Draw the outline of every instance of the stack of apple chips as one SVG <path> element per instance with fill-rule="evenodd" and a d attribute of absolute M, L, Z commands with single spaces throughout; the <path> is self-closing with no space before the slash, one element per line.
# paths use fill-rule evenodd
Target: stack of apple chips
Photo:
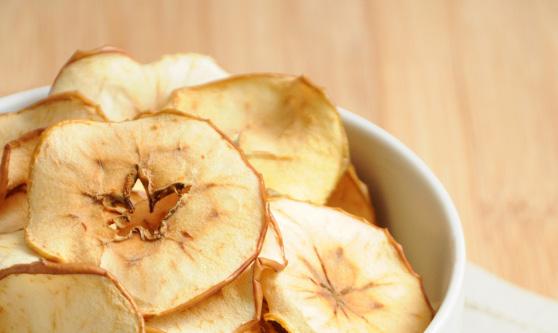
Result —
<path fill-rule="evenodd" d="M 87 52 L 78 52 L 60 69 L 48 97 L 21 111 L 0 115 L 0 143 L 4 146 L 0 171 L 0 332 L 205 332 L 422 332 L 434 316 L 417 274 L 413 271 L 402 250 L 386 229 L 378 228 L 366 186 L 360 181 L 350 162 L 347 137 L 336 108 L 320 90 L 305 78 L 274 74 L 230 76 L 209 57 L 190 54 L 166 56 L 157 62 L 141 65 L 119 48 L 103 48 Z"/>

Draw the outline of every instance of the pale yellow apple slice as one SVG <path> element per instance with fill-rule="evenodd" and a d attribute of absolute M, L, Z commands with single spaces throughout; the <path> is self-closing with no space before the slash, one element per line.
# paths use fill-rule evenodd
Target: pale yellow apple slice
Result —
<path fill-rule="evenodd" d="M 59 333 L 139 333 L 144 332 L 143 318 L 139 314 L 132 300 L 116 280 L 104 271 L 99 268 L 41 262 L 17 265 L 0 271 L 0 332 Z"/>
<path fill-rule="evenodd" d="M 0 270 L 19 264 L 25 264 L 35 262 L 41 259 L 27 247 L 24 239 L 24 235 L 22 230 L 10 233 L 0 234 Z"/>
<path fill-rule="evenodd" d="M 284 246 L 281 234 L 275 220 L 271 217 L 269 226 L 260 252 L 256 260 L 254 267 L 254 277 L 253 281 L 254 289 L 254 298 L 256 309 L 256 319 L 261 320 L 264 307 L 264 302 L 262 286 L 261 282 L 266 271 L 270 270 L 276 272 L 283 270 L 288 263 L 285 254 Z"/>
<path fill-rule="evenodd" d="M 53 125 L 63 120 L 74 119 L 106 120 L 104 114 L 93 104 L 78 93 L 69 92 L 62 94 L 54 95 L 40 101 L 35 104 L 20 111 L 0 115 L 0 146 L 3 150 L 0 168 L 0 201 L 2 201 L 10 191 L 26 182 L 28 171 L 28 163 L 42 129 Z"/>
<path fill-rule="evenodd" d="M 28 209 L 27 196 L 26 192 L 21 190 L 22 191 L 17 191 L 9 195 L 4 201 L 0 203 L 0 234 L 9 233 L 23 229 L 26 225 L 28 220 Z"/>
<path fill-rule="evenodd" d="M 195 87 L 177 89 L 170 97 L 168 107 L 209 119 L 235 141 L 244 152 L 252 165 L 262 174 L 266 185 L 270 190 L 293 198 L 321 204 L 325 203 L 347 166 L 349 154 L 346 135 L 338 111 L 321 90 L 304 78 L 282 75 L 260 74 L 251 74 L 227 79 Z"/>
<path fill-rule="evenodd" d="M 336 209 L 316 206 L 306 203 L 283 199 L 271 201 L 271 211 L 278 224 L 283 237 L 288 265 L 279 273 L 267 272 L 263 281 L 264 296 L 269 306 L 269 311 L 264 318 L 278 323 L 289 332 L 305 333 L 310 332 L 377 332 L 404 333 L 423 332 L 432 318 L 432 311 L 423 291 L 420 278 L 411 268 L 400 247 L 386 230 L 368 224 L 360 219 Z"/>
<path fill-rule="evenodd" d="M 261 248 L 269 218 L 266 207 L 264 186 L 260 177 L 231 142 L 206 121 L 178 113 L 164 112 L 119 123 L 71 121 L 53 127 L 45 132 L 36 150 L 31 172 L 29 190 L 29 223 L 25 230 L 29 246 L 52 261 L 77 262 L 98 265 L 113 274 L 131 294 L 142 313 L 147 316 L 164 314 L 181 307 L 185 308 L 215 293 L 246 269 L 255 259 Z M 147 201 L 131 199 L 132 188 L 138 179 L 144 184 Z"/>
<path fill-rule="evenodd" d="M 362 217 L 372 224 L 377 224 L 375 213 L 370 197 L 367 185 L 359 179 L 353 166 L 351 164 L 339 181 L 335 189 L 331 194 L 327 202 L 327 206 L 340 208 L 351 214 Z"/>
<path fill-rule="evenodd" d="M 168 333 L 194 332 L 203 333 L 231 333 L 244 331 L 250 327 L 257 326 L 252 279 L 253 272 L 252 268 L 249 268 L 230 284 L 224 287 L 218 292 L 206 299 L 190 308 L 147 320 L 146 325 Z"/>
<path fill-rule="evenodd" d="M 98 104 L 112 121 L 119 121 L 133 118 L 140 112 L 158 110 L 166 101 L 171 92 L 177 88 L 185 86 L 199 84 L 224 77 L 228 74 L 222 69 L 209 57 L 196 54 L 180 54 L 163 56 L 159 61 L 144 65 L 137 62 L 122 50 L 109 47 L 105 47 L 85 52 L 77 51 L 62 68 L 52 86 L 51 93 L 55 93 L 74 90 L 79 91 Z"/>

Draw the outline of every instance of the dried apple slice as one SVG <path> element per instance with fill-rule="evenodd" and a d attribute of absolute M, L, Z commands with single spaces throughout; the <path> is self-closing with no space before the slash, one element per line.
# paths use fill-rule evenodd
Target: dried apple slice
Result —
<path fill-rule="evenodd" d="M 203 333 L 227 333 L 238 332 L 248 327 L 257 324 L 255 320 L 256 314 L 254 303 L 254 297 L 252 281 L 253 269 L 248 269 L 230 284 L 221 289 L 220 291 L 193 307 L 148 320 L 145 324 L 168 333 L 194 332 Z"/>
<path fill-rule="evenodd" d="M 24 229 L 28 222 L 28 209 L 27 192 L 24 190 L 18 190 L 7 197 L 4 202 L 0 203 L 0 234 L 13 232 Z M 132 191 L 131 198 L 135 201 L 145 200 L 144 193 Z"/>
<path fill-rule="evenodd" d="M 29 172 L 31 159 L 35 148 L 39 141 L 40 136 L 44 129 L 38 129 L 30 132 L 17 139 L 6 144 L 4 148 L 2 159 L 0 166 L 0 178 L 7 183 L 2 187 L 8 192 L 13 190 L 26 183 Z"/>
<path fill-rule="evenodd" d="M 269 218 L 265 202 L 265 191 L 261 179 L 234 145 L 207 121 L 169 111 L 131 121 L 112 123 L 73 121 L 61 124 L 47 130 L 36 150 L 29 189 L 29 223 L 25 230 L 28 244 L 42 255 L 54 261 L 87 263 L 100 266 L 115 275 L 131 294 L 145 316 L 165 314 L 179 307 L 186 308 L 216 292 L 236 277 L 253 262 L 262 245 Z M 129 195 L 138 178 L 145 187 L 147 201 L 134 201 Z"/>
<path fill-rule="evenodd" d="M 2 161 L 0 165 L 0 201 L 2 201 L 11 190 L 25 183 L 28 173 L 28 163 L 42 129 L 53 125 L 63 120 L 74 119 L 106 120 L 104 114 L 93 104 L 78 93 L 71 92 L 52 96 L 20 111 L 0 115 L 0 146 L 3 150 Z"/>
<path fill-rule="evenodd" d="M 348 164 L 348 147 L 346 135 L 338 113 L 336 109 L 321 90 L 304 78 L 281 75 L 263 74 L 254 74 L 234 77 L 195 87 L 177 89 L 169 99 L 168 107 L 209 119 L 235 141 L 244 152 L 252 165 L 261 173 L 268 188 L 275 192 L 297 199 L 321 204 L 325 202 Z"/>
<path fill-rule="evenodd" d="M 148 333 L 168 333 L 164 331 L 162 331 L 162 330 L 151 327 L 146 327 L 145 332 Z"/>
<path fill-rule="evenodd" d="M 403 333 L 423 332 L 432 317 L 432 311 L 422 289 L 421 281 L 405 258 L 401 249 L 386 230 L 365 223 L 360 219 L 336 209 L 283 199 L 270 201 L 271 211 L 278 224 L 285 243 L 286 256 L 289 262 L 285 269 L 278 273 L 269 272 L 264 276 L 263 285 L 264 296 L 269 306 L 265 319 L 277 322 L 289 332 L 382 332 Z"/>
<path fill-rule="evenodd" d="M 277 323 L 270 321 L 264 321 L 262 325 L 263 327 L 263 332 L 266 333 L 285 333 L 286 331 Z"/>
<path fill-rule="evenodd" d="M 351 164 L 339 181 L 335 189 L 331 194 L 327 202 L 327 206 L 340 208 L 351 214 L 365 218 L 368 221 L 373 224 L 377 224 L 375 213 L 370 197 L 367 185 L 359 179 L 353 166 Z"/>
<path fill-rule="evenodd" d="M 163 56 L 159 61 L 144 65 L 137 62 L 122 50 L 110 47 L 104 47 L 89 51 L 77 51 L 62 68 L 52 86 L 51 93 L 77 90 L 100 105 L 111 120 L 118 121 L 134 118 L 140 112 L 158 110 L 166 101 L 171 92 L 178 87 L 199 84 L 224 77 L 228 74 L 222 69 L 209 57 L 196 54 L 180 54 Z"/>
<path fill-rule="evenodd" d="M 0 234 L 0 270 L 19 264 L 25 264 L 35 262 L 41 259 L 29 249 L 25 243 L 23 231 L 21 230 L 12 233 Z"/>
<path fill-rule="evenodd" d="M 261 266 L 265 266 L 270 268 L 276 271 L 282 270 L 287 264 L 287 260 L 285 256 L 285 252 L 282 237 L 277 224 L 273 218 L 271 218 L 261 250 L 258 256 L 258 261 Z"/>
<path fill-rule="evenodd" d="M 283 270 L 288 263 L 285 254 L 284 246 L 281 234 L 280 233 L 279 228 L 272 217 L 270 220 L 270 226 L 267 231 L 261 250 L 254 265 L 254 275 L 253 279 L 254 291 L 254 298 L 256 309 L 256 319 L 261 320 L 264 307 L 264 300 L 261 280 L 266 271 L 270 270 L 276 272 Z"/>
<path fill-rule="evenodd" d="M 27 223 L 28 219 L 28 210 L 27 195 L 25 191 L 18 191 L 11 194 L 0 204 L 0 234 L 9 233 L 23 229 Z"/>
<path fill-rule="evenodd" d="M 30 264 L 16 265 L 0 271 L 0 332 L 61 333 L 95 333 L 100 332 L 111 333 L 139 333 L 144 331 L 143 319 L 129 296 L 114 278 L 99 268 L 41 262 L 35 262 Z"/>

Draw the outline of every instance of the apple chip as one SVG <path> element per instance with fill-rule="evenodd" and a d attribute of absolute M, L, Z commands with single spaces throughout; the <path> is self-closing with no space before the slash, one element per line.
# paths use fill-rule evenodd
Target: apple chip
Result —
<path fill-rule="evenodd" d="M 21 230 L 12 233 L 0 234 L 0 270 L 13 266 L 13 265 L 31 263 L 41 259 L 29 249 L 25 243 L 23 231 Z M 1 310 L 0 315 L 1 317 Z"/>
<path fill-rule="evenodd" d="M 287 260 L 285 256 L 284 245 L 278 226 L 271 216 L 270 222 L 270 226 L 267 231 L 261 250 L 256 260 L 254 267 L 254 276 L 253 280 L 254 290 L 254 297 L 256 308 L 256 316 L 259 321 L 262 317 L 262 312 L 265 304 L 264 303 L 262 285 L 261 281 L 266 271 L 270 270 L 276 272 L 281 271 L 287 264 Z"/>
<path fill-rule="evenodd" d="M 167 333 L 167 332 L 157 329 L 153 327 L 146 327 L 145 332 L 148 333 Z"/>
<path fill-rule="evenodd" d="M 263 327 L 263 332 L 268 333 L 285 333 L 286 331 L 277 323 L 270 321 L 271 322 L 264 321 L 262 325 Z"/>
<path fill-rule="evenodd" d="M 21 111 L 0 115 L 0 147 L 4 148 L 0 168 L 0 201 L 2 201 L 10 191 L 25 183 L 28 175 L 28 164 L 38 139 L 41 129 L 51 126 L 63 120 L 74 119 L 106 120 L 105 116 L 97 107 L 77 93 L 70 92 L 51 96 Z"/>
<path fill-rule="evenodd" d="M 143 318 L 139 314 L 133 302 L 120 285 L 109 275 L 104 271 L 98 268 L 40 262 L 36 262 L 29 264 L 16 265 L 0 271 L 0 332 L 61 333 L 96 333 L 100 332 L 109 333 L 139 333 L 144 331 Z"/>
<path fill-rule="evenodd" d="M 199 84 L 224 77 L 228 74 L 222 69 L 209 57 L 196 54 L 184 54 L 168 55 L 156 62 L 144 65 L 137 62 L 123 51 L 115 48 L 106 47 L 88 51 L 77 51 L 62 68 L 52 86 L 51 93 L 77 90 L 100 105 L 111 121 L 120 121 L 133 118 L 140 112 L 158 110 L 166 101 L 171 92 L 175 89 L 180 87 Z"/>
<path fill-rule="evenodd" d="M 304 78 L 279 75 L 256 74 L 235 77 L 195 87 L 177 89 L 170 97 L 168 107 L 209 119 L 228 136 L 233 139 L 244 152 L 250 162 L 263 176 L 266 186 L 272 191 L 297 199 L 322 204 L 326 201 L 348 164 L 348 147 L 346 135 L 338 112 L 321 90 Z"/>
<path fill-rule="evenodd" d="M 267 230 L 265 238 L 260 252 L 258 255 L 258 261 L 261 266 L 265 266 L 270 268 L 276 271 L 282 270 L 287 264 L 287 260 L 285 256 L 285 252 L 282 237 L 277 224 L 271 216 L 269 227 Z"/>
<path fill-rule="evenodd" d="M 27 192 L 23 190 L 18 190 L 7 197 L 4 202 L 0 203 L 0 234 L 13 232 L 24 229 L 28 222 L 28 211 Z M 132 191 L 131 196 L 132 200 L 137 200 L 144 199 L 144 193 Z"/>
<path fill-rule="evenodd" d="M 25 191 L 17 191 L 17 192 L 10 194 L 4 201 L 0 203 L 0 234 L 9 233 L 23 229 L 27 223 L 28 219 L 28 210 L 27 195 Z"/>
<path fill-rule="evenodd" d="M 44 129 L 38 129 L 30 132 L 15 140 L 8 143 L 4 146 L 3 157 L 0 166 L 0 175 L 6 183 L 4 187 L 6 191 L 10 191 L 26 183 L 29 172 L 31 159 L 35 148 L 39 141 L 40 135 Z"/>
<path fill-rule="evenodd" d="M 367 185 L 359 179 L 353 166 L 351 164 L 339 181 L 335 189 L 328 199 L 327 205 L 331 207 L 337 207 L 342 209 L 351 214 L 365 218 L 368 221 L 373 224 L 377 224 L 374 209 L 372 205 Z"/>
<path fill-rule="evenodd" d="M 411 268 L 398 245 L 386 230 L 365 223 L 361 220 L 336 209 L 316 206 L 306 203 L 283 199 L 271 201 L 271 212 L 278 224 L 285 243 L 286 256 L 289 262 L 285 269 L 278 273 L 268 272 L 263 281 L 264 296 L 269 306 L 269 311 L 264 318 L 278 323 L 289 332 L 382 332 L 401 333 L 423 332 L 432 318 L 433 313 L 423 292 L 420 278 Z"/>
<path fill-rule="evenodd" d="M 146 324 L 151 327 L 159 329 L 167 333 L 195 332 L 202 333 L 228 333 L 237 332 L 241 329 L 257 324 L 255 320 L 256 316 L 252 281 L 253 269 L 249 268 L 235 280 L 215 294 L 190 308 L 165 315 L 148 320 Z"/>
<path fill-rule="evenodd" d="M 147 316 L 164 314 L 180 307 L 185 308 L 211 295 L 233 280 L 253 262 L 261 247 L 269 219 L 265 201 L 265 190 L 261 179 L 234 145 L 207 121 L 175 112 L 167 111 L 133 120 L 117 123 L 74 121 L 64 123 L 47 130 L 36 150 L 30 177 L 29 196 L 29 223 L 25 230 L 28 244 L 42 255 L 54 261 L 84 263 L 98 265 L 113 274 L 131 294 L 142 313 Z M 147 200 L 134 200 L 130 194 L 137 179 L 143 184 Z"/>

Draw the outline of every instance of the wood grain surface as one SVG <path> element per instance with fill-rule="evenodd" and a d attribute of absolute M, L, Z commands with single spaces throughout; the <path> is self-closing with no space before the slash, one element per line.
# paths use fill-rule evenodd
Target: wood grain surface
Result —
<path fill-rule="evenodd" d="M 166 53 L 193 51 L 212 55 L 230 72 L 274 71 L 306 75 L 325 88 L 334 101 L 380 125 L 402 140 L 429 164 L 451 193 L 461 213 L 467 241 L 469 259 L 513 282 L 551 297 L 558 297 L 558 1 L 498 0 L 439 1 L 333 1 L 311 0 L 197 1 L 24 1 L 0 0 L 0 95 L 51 83 L 58 69 L 75 50 L 110 44 L 127 49 L 141 61 L 151 61 Z"/>

